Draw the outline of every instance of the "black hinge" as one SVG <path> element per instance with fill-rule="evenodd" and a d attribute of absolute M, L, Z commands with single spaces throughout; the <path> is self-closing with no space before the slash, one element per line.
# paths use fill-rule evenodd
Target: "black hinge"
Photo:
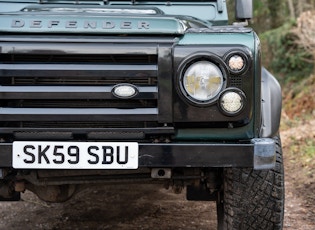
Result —
<path fill-rule="evenodd" d="M 223 0 L 218 0 L 217 3 L 217 9 L 219 13 L 222 13 L 223 11 Z"/>

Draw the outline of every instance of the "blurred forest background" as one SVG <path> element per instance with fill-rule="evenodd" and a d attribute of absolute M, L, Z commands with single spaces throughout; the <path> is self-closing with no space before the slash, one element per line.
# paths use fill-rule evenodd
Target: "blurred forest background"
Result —
<path fill-rule="evenodd" d="M 263 51 L 263 64 L 272 72 L 277 75 L 282 84 L 290 81 L 299 81 L 312 74 L 314 69 L 315 43 L 315 0 L 254 0 L 254 16 L 250 23 L 261 39 Z M 228 0 L 228 9 L 233 10 L 234 0 Z M 229 18 L 233 21 L 233 16 Z"/>
<path fill-rule="evenodd" d="M 261 40 L 262 50 L 262 62 L 265 67 L 277 77 L 282 86 L 284 103 L 283 104 L 283 114 L 285 118 L 296 119 L 315 116 L 315 70 L 314 66 L 315 60 L 315 0 L 254 0 L 254 14 L 253 18 L 250 22 L 250 26 L 254 28 Z M 232 11 L 234 10 L 234 0 L 227 0 L 228 8 Z M 229 18 L 233 20 L 234 16 Z M 230 12 L 231 16 L 234 12 Z"/>

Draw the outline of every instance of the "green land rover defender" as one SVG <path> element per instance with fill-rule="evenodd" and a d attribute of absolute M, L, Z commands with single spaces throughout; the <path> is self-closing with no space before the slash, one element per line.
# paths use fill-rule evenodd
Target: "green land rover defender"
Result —
<path fill-rule="evenodd" d="M 277 81 L 261 64 L 260 40 L 247 23 L 252 16 L 252 0 L 235 0 L 235 23 L 228 23 L 227 4 L 225 0 L 172 1 L 116 0 L 0 0 L 0 201 L 20 200 L 20 193 L 28 189 L 47 202 L 62 202 L 68 200 L 78 191 L 90 184 L 159 183 L 172 186 L 177 193 L 185 188 L 188 200 L 216 201 L 218 229 L 282 229 L 284 208 L 284 180 L 281 145 L 278 131 L 281 111 L 281 90 Z"/>

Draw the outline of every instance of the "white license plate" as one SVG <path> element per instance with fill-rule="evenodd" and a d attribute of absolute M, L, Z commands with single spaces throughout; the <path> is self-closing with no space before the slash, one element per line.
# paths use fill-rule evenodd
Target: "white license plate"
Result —
<path fill-rule="evenodd" d="M 34 142 L 18 141 L 13 143 L 13 148 L 12 152 L 13 156 L 13 167 L 19 169 L 138 169 L 138 143 L 134 142 Z"/>

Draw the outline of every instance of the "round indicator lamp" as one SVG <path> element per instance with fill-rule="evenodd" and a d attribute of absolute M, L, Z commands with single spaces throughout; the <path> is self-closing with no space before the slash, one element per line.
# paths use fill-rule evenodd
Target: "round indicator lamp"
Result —
<path fill-rule="evenodd" d="M 224 92 L 220 98 L 220 105 L 223 111 L 228 114 L 230 115 L 234 115 L 241 111 L 243 109 L 244 105 L 244 96 L 240 93 L 233 91 L 226 91 L 225 94 Z"/>
<path fill-rule="evenodd" d="M 235 55 L 231 56 L 228 62 L 229 68 L 233 71 L 241 71 L 244 67 L 245 63 L 243 58 L 239 55 Z"/>

